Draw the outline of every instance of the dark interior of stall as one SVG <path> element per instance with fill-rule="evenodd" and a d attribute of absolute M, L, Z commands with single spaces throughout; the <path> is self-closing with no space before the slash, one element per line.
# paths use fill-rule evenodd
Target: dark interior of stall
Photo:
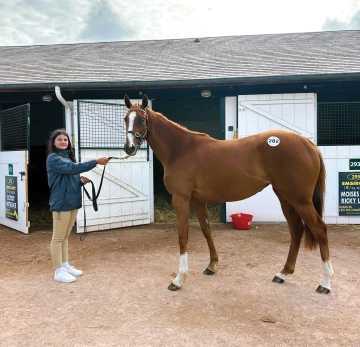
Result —
<path fill-rule="evenodd" d="M 30 113 L 30 150 L 28 170 L 29 180 L 28 186 L 29 196 L 29 201 L 30 205 L 47 203 L 49 198 L 49 188 L 47 183 L 46 162 L 46 147 L 51 132 L 56 129 L 64 127 L 63 106 L 59 103 L 32 103 Z"/>
<path fill-rule="evenodd" d="M 152 109 L 161 113 L 169 119 L 185 127 L 190 130 L 205 133 L 217 139 L 221 139 L 220 120 L 220 103 L 219 99 L 210 99 L 200 98 L 202 99 L 182 100 L 152 100 Z M 167 193 L 163 180 L 163 173 L 164 173 L 162 165 L 154 154 L 154 194 L 167 194 Z"/>

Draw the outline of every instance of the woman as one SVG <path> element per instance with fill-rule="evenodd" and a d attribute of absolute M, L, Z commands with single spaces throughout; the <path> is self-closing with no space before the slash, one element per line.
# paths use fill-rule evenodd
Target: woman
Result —
<path fill-rule="evenodd" d="M 91 161 L 76 163 L 75 155 L 68 135 L 64 129 L 57 129 L 51 135 L 48 144 L 46 165 L 48 176 L 48 182 L 50 189 L 50 208 L 53 218 L 53 234 L 50 249 L 52 261 L 55 268 L 54 280 L 61 282 L 74 282 L 83 272 L 70 265 L 68 261 L 68 238 L 76 219 L 78 209 L 82 207 L 81 194 L 81 186 L 89 182 L 89 179 L 85 177 L 80 177 L 80 173 L 88 171 L 95 167 L 98 164 L 105 165 L 109 162 L 105 156 Z"/>

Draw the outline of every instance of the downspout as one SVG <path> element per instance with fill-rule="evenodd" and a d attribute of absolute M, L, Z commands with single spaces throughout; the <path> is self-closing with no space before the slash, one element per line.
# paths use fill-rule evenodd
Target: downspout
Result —
<path fill-rule="evenodd" d="M 66 127 L 67 131 L 71 134 L 71 141 L 73 146 L 75 145 L 74 140 L 75 142 L 74 131 L 74 126 L 72 116 L 71 117 L 72 112 L 71 107 L 67 101 L 65 100 L 61 94 L 60 87 L 56 86 L 55 87 L 55 93 L 58 100 L 62 103 L 65 108 L 65 119 Z"/>

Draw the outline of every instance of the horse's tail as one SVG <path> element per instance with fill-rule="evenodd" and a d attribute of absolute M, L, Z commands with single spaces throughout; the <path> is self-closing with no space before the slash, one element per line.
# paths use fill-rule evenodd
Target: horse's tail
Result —
<path fill-rule="evenodd" d="M 312 201 L 313 199 L 313 204 L 317 212 L 321 219 L 323 218 L 324 201 L 325 187 L 326 171 L 322 155 L 319 149 L 313 142 L 309 140 L 309 141 L 313 146 L 317 152 L 319 156 L 320 162 L 320 169 L 318 179 L 316 183 L 314 191 Z M 316 249 L 317 243 L 315 239 L 313 234 L 307 225 L 305 223 L 305 230 L 304 228 L 305 234 L 304 241 L 305 247 L 311 250 Z"/>

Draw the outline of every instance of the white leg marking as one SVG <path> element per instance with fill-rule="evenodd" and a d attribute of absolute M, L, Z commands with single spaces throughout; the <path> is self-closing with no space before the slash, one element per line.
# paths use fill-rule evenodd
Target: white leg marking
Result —
<path fill-rule="evenodd" d="M 182 282 L 185 278 L 188 272 L 188 265 L 187 252 L 184 252 L 186 253 L 180 255 L 180 265 L 179 272 L 177 276 L 172 282 L 175 285 L 179 287 L 183 286 L 182 285 Z"/>
<path fill-rule="evenodd" d="M 279 274 L 276 274 L 276 278 L 277 277 L 285 281 L 286 277 L 287 276 L 281 273 L 277 273 Z"/>
<path fill-rule="evenodd" d="M 131 112 L 129 115 L 129 124 L 128 131 L 133 131 L 133 127 L 135 118 L 136 116 L 136 112 Z M 129 133 L 127 135 L 130 147 L 134 145 L 133 142 L 133 134 Z"/>
<path fill-rule="evenodd" d="M 329 260 L 323 262 L 323 278 L 321 282 L 321 286 L 325 288 L 330 290 L 330 280 L 334 273 L 330 259 L 327 259 Z"/>

